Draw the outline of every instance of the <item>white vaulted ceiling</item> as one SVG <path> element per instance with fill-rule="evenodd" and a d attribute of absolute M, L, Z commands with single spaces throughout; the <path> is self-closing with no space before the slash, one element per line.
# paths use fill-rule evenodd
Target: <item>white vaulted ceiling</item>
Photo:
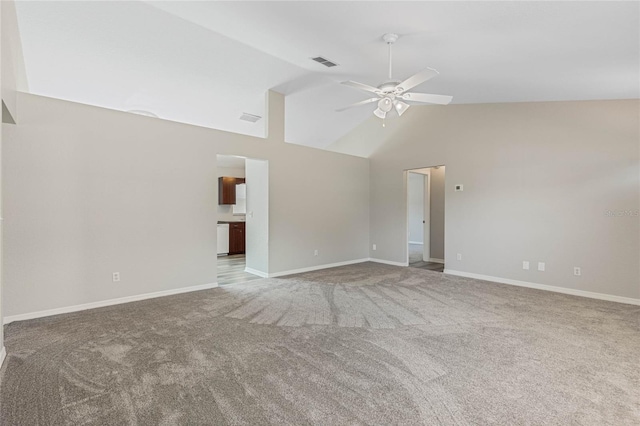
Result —
<path fill-rule="evenodd" d="M 394 76 L 403 79 L 428 66 L 438 69 L 441 75 L 417 87 L 415 91 L 454 95 L 453 103 L 474 103 L 639 98 L 640 6 L 637 2 L 213 2 L 198 1 L 118 2 L 18 2 L 17 7 L 29 92 L 125 111 L 144 110 L 166 119 L 258 136 L 263 135 L 263 120 L 253 124 L 238 120 L 242 112 L 264 116 L 264 92 L 271 88 L 286 94 L 286 141 L 315 147 L 325 147 L 372 115 L 373 105 L 338 113 L 334 109 L 369 97 L 338 83 L 346 78 L 377 86 L 387 78 L 387 49 L 379 37 L 389 31 L 402 35 L 394 49 Z M 320 55 L 340 64 L 330 69 L 314 62 L 309 58 Z"/>

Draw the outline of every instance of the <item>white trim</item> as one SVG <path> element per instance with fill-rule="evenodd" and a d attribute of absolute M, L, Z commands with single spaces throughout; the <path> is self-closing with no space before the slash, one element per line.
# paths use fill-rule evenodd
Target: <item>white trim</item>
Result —
<path fill-rule="evenodd" d="M 396 266 L 404 267 L 408 266 L 408 262 L 399 262 L 384 260 L 382 259 L 370 258 L 369 261 L 379 263 L 391 265 Z"/>
<path fill-rule="evenodd" d="M 424 243 L 422 242 L 412 241 L 407 242 L 410 244 L 423 245 Z"/>
<path fill-rule="evenodd" d="M 429 261 L 431 262 L 445 264 L 445 260 L 443 259 L 434 258 L 430 258 Z"/>
<path fill-rule="evenodd" d="M 549 291 L 559 293 L 615 302 L 640 306 L 640 299 L 611 295 L 600 293 L 541 284 L 534 283 L 510 279 L 483 275 L 455 270 L 445 269 L 444 272 L 446 274 L 470 278 L 498 283 Z"/>
<path fill-rule="evenodd" d="M 4 345 L 0 351 L 0 366 L 1 368 L 3 364 L 6 357 L 6 347 L 5 349 Z"/>
<path fill-rule="evenodd" d="M 247 273 L 255 275 L 263 278 L 267 278 L 269 275 L 266 273 L 252 268 L 246 267 L 245 267 L 244 271 Z"/>
<path fill-rule="evenodd" d="M 292 270 L 277 272 L 268 274 L 268 277 L 276 277 L 307 272 L 336 267 L 343 266 L 370 261 L 372 259 L 366 258 L 362 258 L 364 259 L 359 259 L 329 264 L 319 265 L 303 268 Z"/>
<path fill-rule="evenodd" d="M 4 318 L 4 325 L 12 322 L 32 319 L 68 313 L 126 303 L 154 298 L 196 291 L 204 290 L 218 287 L 218 282 L 175 289 L 137 295 L 83 304 L 28 313 L 9 316 Z"/>

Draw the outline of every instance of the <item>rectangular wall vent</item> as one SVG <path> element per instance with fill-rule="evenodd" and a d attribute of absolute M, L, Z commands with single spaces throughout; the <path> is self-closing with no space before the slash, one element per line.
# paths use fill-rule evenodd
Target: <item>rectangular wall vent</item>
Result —
<path fill-rule="evenodd" d="M 254 123 L 261 119 L 262 117 L 255 115 L 247 113 L 243 113 L 240 117 L 240 120 L 247 121 L 253 123 Z"/>
<path fill-rule="evenodd" d="M 315 57 L 310 59 L 317 62 L 327 67 L 332 67 L 337 66 L 337 63 L 333 62 L 322 57 Z"/>

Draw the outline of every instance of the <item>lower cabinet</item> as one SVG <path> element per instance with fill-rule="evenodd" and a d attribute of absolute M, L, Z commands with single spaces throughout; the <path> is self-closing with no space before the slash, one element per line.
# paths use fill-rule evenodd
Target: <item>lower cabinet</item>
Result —
<path fill-rule="evenodd" d="M 238 254 L 245 254 L 245 222 L 234 222 L 229 224 L 229 255 Z"/>

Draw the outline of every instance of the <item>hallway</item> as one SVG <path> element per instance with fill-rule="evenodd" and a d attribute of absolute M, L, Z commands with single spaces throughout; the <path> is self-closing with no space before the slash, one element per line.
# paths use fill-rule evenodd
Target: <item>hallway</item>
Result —
<path fill-rule="evenodd" d="M 437 272 L 443 272 L 444 268 L 444 264 L 436 262 L 425 262 L 422 257 L 423 255 L 423 245 L 419 244 L 409 244 L 409 267 L 416 268 L 425 269 Z"/>

